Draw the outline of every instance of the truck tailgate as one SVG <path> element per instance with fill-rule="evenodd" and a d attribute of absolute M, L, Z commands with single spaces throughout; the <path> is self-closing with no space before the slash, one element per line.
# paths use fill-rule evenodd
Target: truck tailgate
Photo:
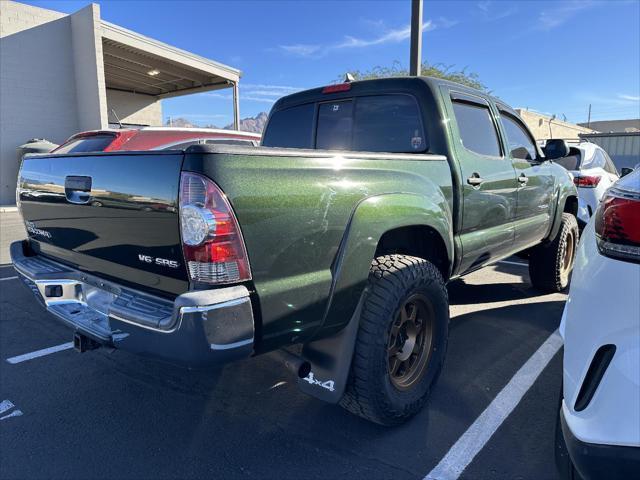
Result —
<path fill-rule="evenodd" d="M 74 267 L 116 281 L 170 296 L 185 292 L 189 288 L 182 253 L 178 212 L 178 198 L 182 153 L 153 151 L 117 154 L 102 153 L 65 156 L 54 155 L 27 157 L 23 160 L 18 181 L 18 198 L 32 248 L 36 251 Z"/>

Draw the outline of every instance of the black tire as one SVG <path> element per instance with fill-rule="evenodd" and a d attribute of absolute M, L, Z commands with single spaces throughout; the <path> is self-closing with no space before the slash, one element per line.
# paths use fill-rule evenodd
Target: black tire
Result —
<path fill-rule="evenodd" d="M 340 405 L 351 412 L 373 422 L 388 426 L 401 424 L 416 414 L 427 401 L 432 387 L 438 379 L 444 361 L 448 338 L 449 308 L 447 291 L 441 274 L 433 264 L 421 258 L 402 255 L 389 255 L 376 258 L 372 263 L 368 283 L 368 292 L 363 304 L 358 333 L 347 388 Z M 406 334 L 411 317 L 417 327 L 412 349 L 408 348 L 410 341 Z M 410 355 L 406 361 L 399 360 L 405 353 Z M 420 350 L 421 354 L 409 352 Z M 405 324 L 401 319 L 404 312 Z M 395 351 L 392 365 L 392 351 Z M 406 372 L 401 371 L 406 364 Z M 401 334 L 403 324 L 405 333 Z"/>
<path fill-rule="evenodd" d="M 555 238 L 551 242 L 539 245 L 531 250 L 529 261 L 529 272 L 532 285 L 539 290 L 546 292 L 562 292 L 568 287 L 573 266 L 579 235 L 578 224 L 575 216 L 568 213 L 563 213 L 560 228 Z"/>

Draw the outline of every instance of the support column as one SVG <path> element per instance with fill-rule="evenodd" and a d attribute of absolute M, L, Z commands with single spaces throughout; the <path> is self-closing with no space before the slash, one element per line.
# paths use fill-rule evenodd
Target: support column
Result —
<path fill-rule="evenodd" d="M 411 27 L 411 39 L 410 62 L 410 76 L 418 76 L 421 74 L 422 44 L 422 22 L 423 4 L 422 0 L 411 0 L 412 4 Z"/>
<path fill-rule="evenodd" d="M 233 84 L 233 92 L 234 114 L 234 129 L 239 131 L 240 123 L 239 100 L 239 88 L 237 82 Z"/>

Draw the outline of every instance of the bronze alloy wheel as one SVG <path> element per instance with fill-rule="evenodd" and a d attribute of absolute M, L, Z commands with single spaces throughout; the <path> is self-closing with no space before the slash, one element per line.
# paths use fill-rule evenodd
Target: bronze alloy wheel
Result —
<path fill-rule="evenodd" d="M 392 383 L 398 390 L 405 390 L 411 388 L 422 376 L 429 362 L 433 340 L 433 323 L 434 315 L 433 308 L 429 300 L 424 295 L 416 293 L 408 297 L 401 306 L 391 327 L 388 344 L 388 371 Z"/>
<path fill-rule="evenodd" d="M 570 273 L 572 269 L 574 258 L 576 246 L 576 240 L 575 235 L 573 231 L 569 231 L 566 238 L 566 242 L 562 260 L 561 261 L 561 265 L 560 272 L 562 283 L 564 284 L 568 283 L 568 278 Z"/>

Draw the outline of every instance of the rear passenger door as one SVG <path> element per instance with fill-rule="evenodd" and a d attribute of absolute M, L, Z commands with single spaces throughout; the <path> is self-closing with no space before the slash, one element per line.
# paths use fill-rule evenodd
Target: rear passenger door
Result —
<path fill-rule="evenodd" d="M 515 169 L 518 181 L 517 204 L 515 219 L 515 248 L 521 250 L 538 243 L 548 234 L 553 217 L 554 209 L 554 200 L 555 178 L 550 162 L 544 160 L 540 157 L 534 140 L 528 129 L 515 113 L 505 106 L 498 105 L 500 116 L 500 122 L 504 135 L 507 153 Z"/>
<path fill-rule="evenodd" d="M 513 222 L 516 208 L 517 190 L 516 174 L 510 158 L 505 157 L 499 135 L 495 115 L 490 104 L 484 97 L 451 91 L 448 96 L 450 100 L 447 106 L 451 108 L 450 118 L 455 153 L 458 160 L 462 184 L 462 216 L 460 234 L 460 240 L 462 248 L 462 259 L 458 271 L 462 273 L 494 258 L 506 255 L 513 250 L 514 232 Z"/>

